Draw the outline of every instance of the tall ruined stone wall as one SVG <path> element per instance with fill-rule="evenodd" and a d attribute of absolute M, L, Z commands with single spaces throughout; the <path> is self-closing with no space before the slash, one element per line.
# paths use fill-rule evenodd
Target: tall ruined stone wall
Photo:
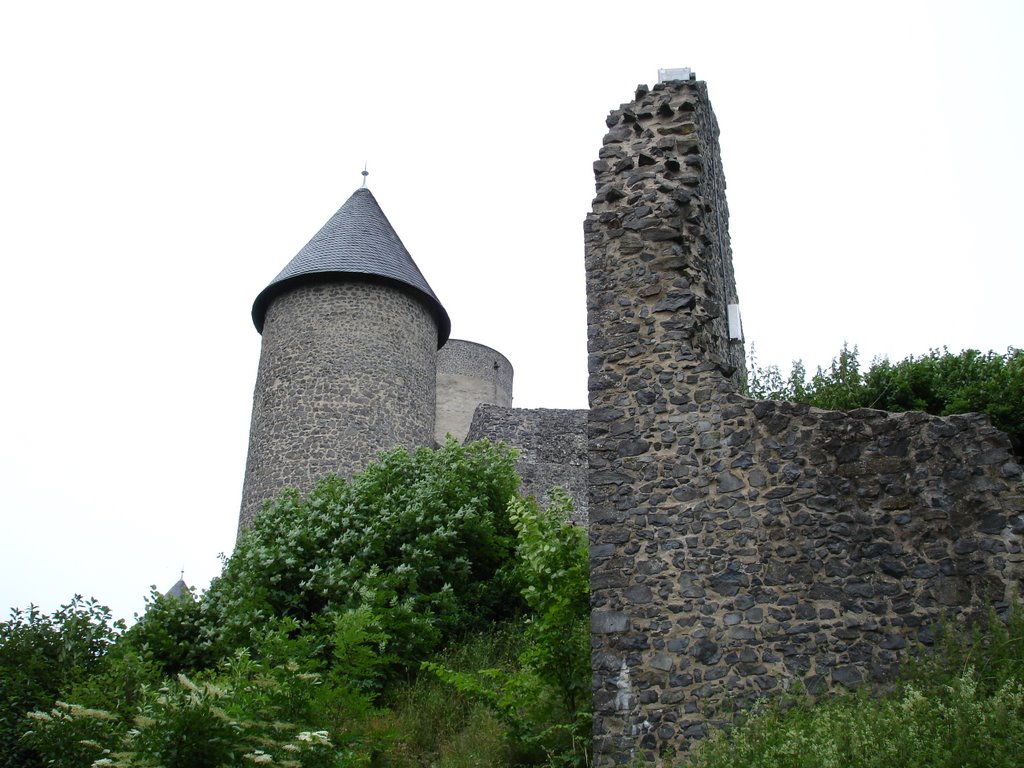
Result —
<path fill-rule="evenodd" d="M 639 88 L 636 100 L 611 113 L 607 121 L 610 128 L 594 166 L 597 194 L 585 225 L 591 408 L 610 400 L 600 395 L 602 383 L 628 376 L 639 405 L 654 405 L 671 372 L 709 363 L 730 377 L 744 371 L 745 357 L 742 341 L 729 341 L 727 305 L 737 302 L 728 229 L 728 211 L 718 143 L 719 128 L 701 81 Z M 661 370 L 632 372 L 630 362 L 654 351 Z"/>
<path fill-rule="evenodd" d="M 582 410 L 550 409 L 518 409 L 482 404 L 476 409 L 466 441 L 484 439 L 508 444 L 518 451 L 517 469 L 523 481 L 521 491 L 545 503 L 547 491 L 556 486 L 564 489 L 573 502 L 573 521 L 581 526 L 587 524 L 587 445 L 586 430 L 587 412 Z"/>
<path fill-rule="evenodd" d="M 1007 599 L 1024 577 L 1024 490 L 1006 438 L 977 416 L 938 417 L 873 411 L 829 412 L 787 403 L 756 402 L 736 394 L 733 378 L 742 365 L 742 346 L 728 339 L 723 306 L 735 300 L 729 253 L 716 125 L 703 83 L 685 82 L 639 90 L 635 102 L 613 112 L 596 169 L 598 195 L 585 225 L 591 410 L 588 425 L 595 765 L 623 765 L 638 757 L 659 764 L 666 750 L 684 750 L 716 720 L 716 705 L 771 693 L 796 680 L 817 691 L 889 675 L 908 641 L 928 639 L 931 624 L 942 613 L 963 614 Z"/>
<path fill-rule="evenodd" d="M 273 498 L 285 485 L 308 491 L 319 478 L 331 472 L 349 476 L 362 469 L 378 452 L 397 446 L 412 448 L 433 445 L 436 374 L 437 326 L 426 304 L 410 292 L 386 283 L 354 280 L 343 283 L 322 283 L 298 287 L 276 298 L 267 311 L 255 394 L 239 528 L 247 526 L 266 498 Z"/>

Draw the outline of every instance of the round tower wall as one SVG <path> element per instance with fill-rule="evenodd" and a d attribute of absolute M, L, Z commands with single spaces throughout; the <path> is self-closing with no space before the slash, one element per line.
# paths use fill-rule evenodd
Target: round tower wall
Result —
<path fill-rule="evenodd" d="M 451 339 L 438 351 L 436 382 L 436 440 L 440 444 L 450 432 L 460 442 L 466 439 L 476 407 L 483 403 L 507 407 L 511 406 L 512 400 L 513 368 L 508 359 L 492 348 L 470 341 Z"/>
<path fill-rule="evenodd" d="M 426 304 L 408 292 L 389 284 L 358 280 L 344 283 L 322 283 L 298 287 L 276 298 L 267 310 L 254 402 L 239 528 L 247 527 L 266 499 L 275 497 L 286 485 L 307 493 L 319 478 L 332 472 L 346 477 L 361 471 L 380 451 L 400 446 L 410 449 L 433 444 L 438 328 Z"/>

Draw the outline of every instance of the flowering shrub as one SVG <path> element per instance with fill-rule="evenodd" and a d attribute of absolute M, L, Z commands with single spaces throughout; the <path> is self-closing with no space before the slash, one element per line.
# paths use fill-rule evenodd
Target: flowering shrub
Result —
<path fill-rule="evenodd" d="M 71 601 L 51 614 L 43 614 L 34 605 L 25 610 L 12 610 L 9 620 L 0 623 L 0 768 L 29 768 L 39 764 L 31 753 L 27 752 L 20 738 L 25 729 L 24 718 L 27 712 L 50 705 L 62 690 L 86 678 L 100 667 L 108 649 L 124 630 L 124 623 L 111 621 L 110 610 L 93 599 L 87 601 L 76 595 Z"/>
<path fill-rule="evenodd" d="M 720 732 L 700 744 L 691 765 L 695 768 L 899 768 L 903 766 L 977 768 L 1017 767 L 1024 752 L 1024 688 L 1019 681 L 1008 681 L 988 697 L 980 693 L 972 670 L 967 670 L 937 693 L 927 697 L 910 685 L 898 695 L 873 701 L 865 696 L 850 696 L 812 706 L 808 705 L 787 710 L 771 706 L 755 712 L 748 721 L 727 732 Z"/>
<path fill-rule="evenodd" d="M 411 454 L 400 448 L 380 455 L 379 461 L 349 481 L 331 476 L 320 482 L 304 499 L 291 489 L 267 506 L 240 539 L 223 572 L 203 597 L 199 643 L 215 657 L 247 643 L 251 628 L 279 616 L 310 623 L 360 606 L 373 612 L 380 631 L 388 636 L 388 659 L 392 669 L 410 668 L 449 639 L 515 613 L 522 605 L 513 578 L 514 533 L 506 509 L 519 484 L 512 450 L 483 441 L 463 447 L 451 439 L 438 450 L 421 449 Z"/>
<path fill-rule="evenodd" d="M 516 497 L 515 454 L 485 441 L 463 447 L 451 440 L 438 450 L 390 451 L 352 480 L 325 478 L 306 497 L 287 489 L 258 516 L 208 590 L 196 600 L 150 597 L 145 615 L 125 634 L 103 640 L 84 674 L 60 678 L 11 716 L 13 739 L 26 732 L 18 766 L 58 765 L 64 768 L 193 768 L 265 765 L 344 768 L 367 765 L 507 765 L 548 759 L 562 766 L 584 759 L 589 728 L 586 613 L 588 598 L 586 550 L 582 532 L 566 524 L 568 499 L 546 512 Z M 508 663 L 499 689 L 509 740 L 492 712 L 475 701 L 453 707 L 450 688 L 440 689 L 434 705 L 452 716 L 444 735 L 471 751 L 466 763 L 441 755 L 453 745 L 412 738 L 403 721 L 377 707 L 411 702 L 420 663 L 491 635 L 490 654 L 472 670 Z M 412 728 L 438 731 L 428 713 Z M 514 651 L 500 650 L 509 635 L 523 644 Z"/>
<path fill-rule="evenodd" d="M 70 768 L 217 768 L 247 765 L 276 765 L 297 768 L 352 768 L 369 764 L 369 751 L 354 734 L 342 732 L 335 738 L 326 730 L 309 730 L 300 721 L 325 714 L 320 710 L 323 703 L 337 704 L 330 696 L 323 698 L 324 679 L 317 673 L 306 671 L 294 660 L 281 665 L 268 665 L 255 660 L 242 650 L 213 673 L 200 674 L 194 678 L 181 674 L 146 692 L 139 706 L 120 713 L 59 702 L 48 712 L 32 712 L 25 741 L 46 757 L 47 764 Z"/>

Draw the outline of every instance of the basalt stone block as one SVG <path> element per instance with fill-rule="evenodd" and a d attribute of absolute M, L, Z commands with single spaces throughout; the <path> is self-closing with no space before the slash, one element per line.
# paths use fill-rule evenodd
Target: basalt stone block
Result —
<path fill-rule="evenodd" d="M 672 293 L 662 300 L 656 303 L 652 308 L 652 312 L 675 312 L 682 309 L 692 309 L 696 303 L 696 296 L 691 293 Z"/>
<path fill-rule="evenodd" d="M 604 144 L 620 143 L 627 140 L 633 136 L 633 130 L 627 126 L 623 125 L 618 127 L 613 128 L 604 136 Z"/>
<path fill-rule="evenodd" d="M 673 669 L 675 657 L 669 653 L 662 652 L 656 654 L 650 659 L 649 664 L 652 668 L 663 672 L 667 672 Z"/>
<path fill-rule="evenodd" d="M 647 452 L 650 446 L 647 441 L 640 439 L 634 439 L 632 440 L 625 440 L 620 442 L 617 447 L 617 453 L 621 456 L 636 456 Z"/>
<path fill-rule="evenodd" d="M 617 633 L 626 631 L 629 626 L 629 617 L 625 613 L 610 611 L 593 611 L 591 617 L 591 631 L 597 634 L 612 633 Z"/>
<path fill-rule="evenodd" d="M 718 492 L 727 493 L 738 490 L 744 487 L 744 483 L 737 475 L 727 472 L 721 472 L 717 478 L 717 482 Z"/>
<path fill-rule="evenodd" d="M 908 568 L 900 561 L 890 558 L 882 557 L 879 562 L 880 567 L 883 573 L 893 576 L 899 577 L 904 575 L 908 572 Z"/>
<path fill-rule="evenodd" d="M 728 596 L 732 596 L 737 594 L 741 588 L 745 588 L 750 586 L 750 577 L 744 573 L 726 572 L 709 577 L 708 582 L 712 590 L 722 595 Z"/>
<path fill-rule="evenodd" d="M 711 665 L 718 661 L 721 657 L 721 653 L 718 644 L 707 638 L 701 638 L 692 644 L 690 654 L 698 661 L 704 664 Z"/>
<path fill-rule="evenodd" d="M 994 534 L 1001 533 L 1007 525 L 1007 515 L 998 513 L 991 513 L 984 516 L 978 525 L 978 530 L 983 533 Z"/>
<path fill-rule="evenodd" d="M 705 595 L 705 591 L 695 576 L 688 574 L 684 574 L 679 577 L 679 594 L 684 597 L 695 598 L 703 598 Z"/>
<path fill-rule="evenodd" d="M 863 682 L 864 676 L 864 671 L 858 667 L 850 665 L 851 666 L 842 666 L 834 668 L 831 672 L 831 676 L 832 682 L 851 687 L 859 686 Z"/>
<path fill-rule="evenodd" d="M 647 586 L 643 584 L 639 584 L 628 587 L 625 591 L 625 596 L 631 603 L 640 604 L 650 603 L 653 596 L 651 589 Z"/>

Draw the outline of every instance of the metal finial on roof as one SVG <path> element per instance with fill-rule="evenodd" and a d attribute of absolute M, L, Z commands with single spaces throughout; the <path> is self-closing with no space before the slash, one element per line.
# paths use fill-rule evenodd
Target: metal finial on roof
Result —
<path fill-rule="evenodd" d="M 366 188 L 366 183 L 368 174 L 367 165 L 364 161 L 364 168 L 361 174 L 363 177 L 362 188 Z"/>

